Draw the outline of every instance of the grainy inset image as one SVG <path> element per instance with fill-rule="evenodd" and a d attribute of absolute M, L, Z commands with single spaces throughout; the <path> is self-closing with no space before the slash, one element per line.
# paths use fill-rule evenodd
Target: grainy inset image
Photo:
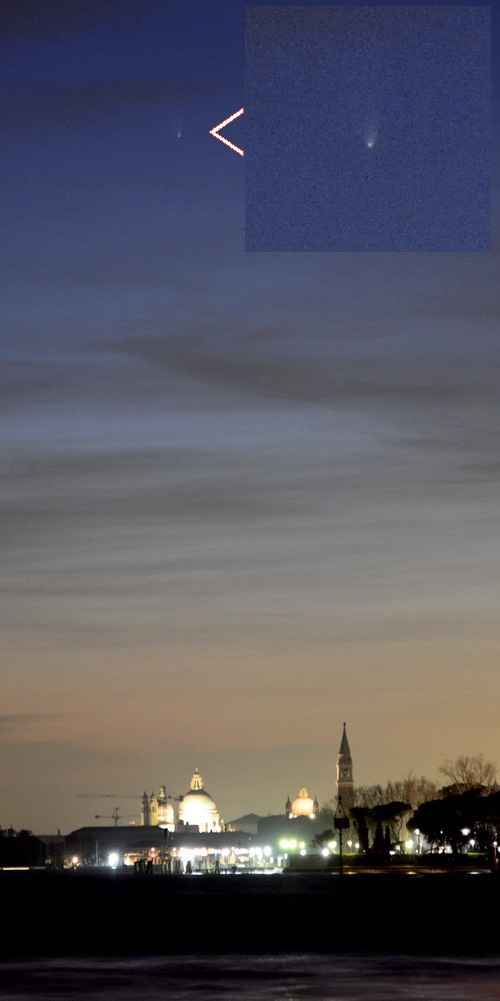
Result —
<path fill-rule="evenodd" d="M 248 7 L 246 17 L 246 124 L 247 144 L 246 249 L 253 251 L 481 251 L 490 247 L 491 104 L 490 55 L 491 12 L 488 7 L 438 6 L 376 6 Z"/>

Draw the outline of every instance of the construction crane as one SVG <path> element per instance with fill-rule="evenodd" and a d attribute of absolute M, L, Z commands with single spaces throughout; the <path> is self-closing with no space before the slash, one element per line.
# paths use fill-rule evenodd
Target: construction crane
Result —
<path fill-rule="evenodd" d="M 133 819 L 130 817 L 125 818 L 121 815 L 118 807 L 115 807 L 111 815 L 95 815 L 95 819 L 110 819 L 114 822 L 114 826 L 118 826 L 120 821 L 126 819 Z"/>
<path fill-rule="evenodd" d="M 123 799 L 132 800 L 139 804 L 142 798 L 142 796 L 125 794 L 126 795 L 105 793 L 83 793 L 77 794 L 77 798 L 92 799 L 103 798 L 117 800 Z M 94 815 L 94 819 L 105 819 L 112 820 L 115 826 L 119 825 L 120 820 L 129 819 L 136 819 L 137 814 L 133 817 L 122 817 L 118 806 L 115 806 L 111 815 Z"/>

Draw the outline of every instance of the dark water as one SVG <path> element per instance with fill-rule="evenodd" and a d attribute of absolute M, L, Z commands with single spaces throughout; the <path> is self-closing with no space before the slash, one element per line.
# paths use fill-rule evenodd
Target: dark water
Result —
<path fill-rule="evenodd" d="M 500 998 L 500 960 L 348 957 L 326 958 L 312 954 L 274 957 L 214 957 L 207 959 L 193 957 L 126 960 L 59 960 L 5 964 L 0 970 L 0 1001 L 116 1001 L 220 1001 L 225 998 L 240 1001 L 380 1001 L 496 1001 Z"/>

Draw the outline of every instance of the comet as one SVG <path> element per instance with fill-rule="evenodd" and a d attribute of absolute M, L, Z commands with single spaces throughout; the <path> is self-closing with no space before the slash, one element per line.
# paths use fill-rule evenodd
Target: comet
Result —
<path fill-rule="evenodd" d="M 373 115 L 366 123 L 363 133 L 363 138 L 367 149 L 372 150 L 375 148 L 378 138 L 378 127 L 377 116 Z"/>

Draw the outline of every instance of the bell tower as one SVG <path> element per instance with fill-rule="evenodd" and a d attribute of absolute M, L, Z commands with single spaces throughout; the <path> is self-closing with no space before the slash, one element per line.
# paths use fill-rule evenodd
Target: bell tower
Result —
<path fill-rule="evenodd" d="M 354 794 L 352 758 L 346 730 L 346 724 L 344 721 L 342 737 L 337 758 L 336 778 L 337 782 L 337 806 L 341 805 L 346 816 L 354 805 Z"/>

